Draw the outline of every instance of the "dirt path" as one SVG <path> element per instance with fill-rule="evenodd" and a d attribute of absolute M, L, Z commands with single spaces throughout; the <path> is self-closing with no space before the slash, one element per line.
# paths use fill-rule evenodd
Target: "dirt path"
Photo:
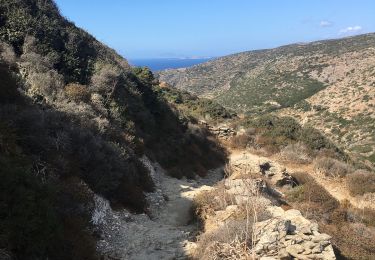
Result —
<path fill-rule="evenodd" d="M 271 158 L 258 155 L 252 153 L 248 151 L 233 151 L 230 157 L 231 163 L 238 167 L 243 167 L 245 164 L 248 169 L 259 173 L 259 165 L 263 163 L 268 162 L 274 167 L 276 171 L 282 171 L 280 170 L 285 169 L 290 173 L 303 171 L 309 174 L 323 187 L 335 198 L 339 201 L 343 201 L 345 200 L 349 201 L 351 205 L 359 209 L 368 208 L 375 209 L 375 203 L 373 200 L 365 199 L 362 196 L 354 197 L 350 195 L 348 190 L 344 181 L 337 178 L 335 179 L 329 178 L 321 174 L 315 172 L 311 164 L 306 165 L 302 165 L 290 164 L 277 161 L 277 159 L 272 157 Z"/>
<path fill-rule="evenodd" d="M 99 217 L 96 224 L 102 233 L 98 246 L 99 251 L 105 254 L 108 259 L 147 260 L 166 259 L 186 259 L 189 249 L 190 242 L 189 241 L 197 230 L 197 224 L 191 223 L 192 217 L 191 211 L 193 198 L 198 194 L 203 191 L 211 189 L 211 186 L 223 178 L 221 169 L 213 170 L 209 172 L 207 178 L 195 180 L 188 180 L 184 179 L 180 180 L 166 176 L 161 168 L 157 165 L 144 158 L 144 163 L 150 170 L 156 184 L 156 192 L 148 194 L 150 205 L 150 217 L 144 214 L 137 215 L 131 214 L 126 210 L 116 211 L 112 211 L 106 201 L 97 196 L 97 208 Z"/>

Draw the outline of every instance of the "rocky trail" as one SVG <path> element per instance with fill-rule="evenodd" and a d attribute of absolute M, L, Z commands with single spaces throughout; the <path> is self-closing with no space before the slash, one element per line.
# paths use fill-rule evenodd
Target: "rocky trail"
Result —
<path fill-rule="evenodd" d="M 127 210 L 113 211 L 108 202 L 99 196 L 95 196 L 95 210 L 92 220 L 98 231 L 99 237 L 98 250 L 109 259 L 149 260 L 158 259 L 186 259 L 191 253 L 195 246 L 194 240 L 199 227 L 193 220 L 192 206 L 194 197 L 198 194 L 209 190 L 224 177 L 222 168 L 209 171 L 206 178 L 197 178 L 196 180 L 178 179 L 167 176 L 162 168 L 156 163 L 152 162 L 145 157 L 141 159 L 149 170 L 156 186 L 155 192 L 147 194 L 150 207 L 148 214 L 133 214 Z M 299 171 L 305 171 L 311 175 L 333 196 L 340 201 L 347 199 L 354 206 L 361 208 L 368 205 L 359 204 L 359 199 L 350 196 L 336 181 L 334 185 L 321 176 L 313 173 L 312 165 L 295 165 L 279 163 L 276 158 L 270 158 L 254 154 L 248 151 L 232 151 L 230 157 L 230 164 L 233 171 L 261 173 L 263 169 L 265 175 L 269 178 L 272 184 L 283 177 L 284 172 L 292 173 Z"/>
<path fill-rule="evenodd" d="M 192 211 L 193 198 L 200 192 L 211 189 L 214 184 L 223 178 L 223 173 L 222 169 L 218 169 L 210 171 L 205 178 L 195 180 L 177 179 L 167 176 L 159 165 L 151 162 L 147 158 L 143 158 L 143 162 L 150 170 L 153 178 L 156 184 L 156 191 L 147 195 L 150 205 L 150 211 L 149 215 L 143 214 L 132 214 L 126 210 L 114 211 L 110 208 L 109 203 L 100 197 L 96 197 L 96 210 L 93 217 L 93 222 L 100 231 L 101 235 L 98 245 L 99 251 L 106 255 L 106 259 L 152 260 L 161 259 L 186 259 L 189 250 L 190 240 L 195 237 L 195 234 L 198 229 L 197 224 L 192 221 L 193 216 Z"/>

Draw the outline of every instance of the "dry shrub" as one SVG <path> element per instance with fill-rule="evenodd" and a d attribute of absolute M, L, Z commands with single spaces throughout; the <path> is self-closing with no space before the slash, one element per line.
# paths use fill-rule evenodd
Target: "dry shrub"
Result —
<path fill-rule="evenodd" d="M 256 135 L 255 140 L 255 142 L 258 146 L 263 147 L 265 146 L 274 144 L 274 138 L 269 136 L 260 135 Z"/>
<path fill-rule="evenodd" d="M 273 145 L 267 145 L 262 148 L 262 149 L 264 152 L 265 156 L 271 156 L 275 154 L 279 153 L 279 151 L 280 151 L 278 147 Z"/>
<path fill-rule="evenodd" d="M 30 87 L 28 91 L 29 95 L 35 96 L 36 95 L 43 95 L 45 99 L 53 99 L 62 89 L 64 85 L 63 79 L 62 75 L 58 74 L 55 70 L 49 70 L 45 72 L 30 72 L 27 78 L 27 82 L 29 83 Z"/>
<path fill-rule="evenodd" d="M 244 149 L 250 145 L 254 143 L 254 137 L 245 133 L 237 135 L 236 135 L 231 138 L 230 143 L 230 147 L 234 149 Z"/>
<path fill-rule="evenodd" d="M 113 91 L 113 90 L 119 83 L 121 79 L 121 75 L 122 73 L 121 69 L 117 66 L 110 64 L 96 64 L 96 71 L 93 75 L 91 79 L 90 89 L 95 92 L 102 93 L 100 94 L 105 94 L 108 92 Z"/>
<path fill-rule="evenodd" d="M 362 223 L 368 226 L 370 226 L 375 227 L 375 210 L 370 208 L 366 208 L 360 209 L 352 207 L 349 207 L 347 210 L 347 219 L 352 222 L 358 223 Z"/>
<path fill-rule="evenodd" d="M 322 173 L 326 176 L 333 177 L 343 177 L 350 173 L 353 170 L 351 166 L 346 163 L 332 158 L 326 157 L 318 157 L 314 162 L 314 170 L 318 172 Z"/>
<path fill-rule="evenodd" d="M 211 259 L 247 259 L 247 257 L 250 257 L 250 253 L 248 249 L 248 245 L 251 244 L 252 230 L 250 229 L 246 234 L 246 226 L 250 224 L 245 220 L 230 220 L 223 225 L 219 228 L 211 232 L 205 233 L 199 236 L 197 244 L 197 249 L 194 253 L 194 259 L 202 259 L 206 260 Z"/>
<path fill-rule="evenodd" d="M 0 42 L 0 60 L 2 60 L 6 62 L 8 64 L 14 64 L 16 61 L 16 57 L 15 53 L 13 49 L 9 44 L 2 42 Z"/>
<path fill-rule="evenodd" d="M 201 234 L 198 238 L 197 247 L 194 253 L 194 259 L 250 259 L 251 253 L 254 223 L 268 219 L 270 217 L 266 209 L 268 205 L 262 197 L 255 196 L 251 198 L 250 197 L 247 204 L 239 206 L 237 210 L 224 223 L 214 230 Z"/>
<path fill-rule="evenodd" d="M 207 216 L 211 215 L 216 211 L 223 210 L 229 205 L 234 204 L 234 197 L 226 193 L 224 183 L 222 182 L 217 184 L 213 190 L 205 192 L 199 193 L 194 199 L 194 204 L 195 214 L 202 223 Z"/>
<path fill-rule="evenodd" d="M 354 223 L 346 223 L 341 225 L 334 224 L 328 225 L 321 224 L 320 227 L 321 231 L 328 234 L 332 236 L 331 242 L 337 251 L 336 254 L 338 257 L 338 259 L 369 259 L 367 260 L 375 259 L 375 245 L 374 241 L 375 235 L 375 228 L 369 228 L 362 224 Z"/>
<path fill-rule="evenodd" d="M 87 86 L 79 84 L 73 83 L 71 83 L 65 86 L 65 92 L 68 97 L 69 98 L 77 102 L 81 101 L 86 102 L 90 99 L 90 93 L 88 90 Z"/>
<path fill-rule="evenodd" d="M 291 144 L 283 148 L 280 152 L 279 156 L 280 160 L 285 161 L 294 162 L 292 163 L 306 164 L 311 162 L 311 159 L 310 154 L 308 149 L 304 144 L 300 143 L 294 143 L 296 144 Z"/>
<path fill-rule="evenodd" d="M 362 195 L 366 193 L 374 193 L 375 191 L 375 174 L 364 170 L 358 170 L 353 173 L 348 175 L 346 179 L 347 183 L 347 186 L 351 195 L 355 196 L 360 195 Z"/>

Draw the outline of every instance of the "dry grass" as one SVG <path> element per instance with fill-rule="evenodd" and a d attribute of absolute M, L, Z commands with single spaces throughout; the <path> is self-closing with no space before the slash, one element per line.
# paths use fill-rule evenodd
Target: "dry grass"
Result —
<path fill-rule="evenodd" d="M 375 174 L 364 170 L 358 170 L 353 173 L 348 175 L 346 179 L 347 182 L 347 186 L 351 195 L 355 196 L 359 195 L 363 195 L 366 193 L 374 193 L 375 191 Z"/>
<path fill-rule="evenodd" d="M 354 170 L 351 166 L 346 163 L 332 158 L 326 157 L 318 157 L 314 162 L 314 171 L 322 173 L 326 176 L 331 177 L 343 177 L 352 172 Z"/>

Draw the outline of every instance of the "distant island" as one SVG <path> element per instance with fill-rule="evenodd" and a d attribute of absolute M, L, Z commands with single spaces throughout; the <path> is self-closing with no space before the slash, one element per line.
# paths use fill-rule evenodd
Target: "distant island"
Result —
<path fill-rule="evenodd" d="M 213 58 L 152 58 L 150 59 L 130 59 L 129 61 L 131 65 L 136 66 L 148 67 L 150 70 L 155 71 L 163 70 L 168 69 L 175 69 L 188 67 L 202 63 L 203 63 Z"/>

